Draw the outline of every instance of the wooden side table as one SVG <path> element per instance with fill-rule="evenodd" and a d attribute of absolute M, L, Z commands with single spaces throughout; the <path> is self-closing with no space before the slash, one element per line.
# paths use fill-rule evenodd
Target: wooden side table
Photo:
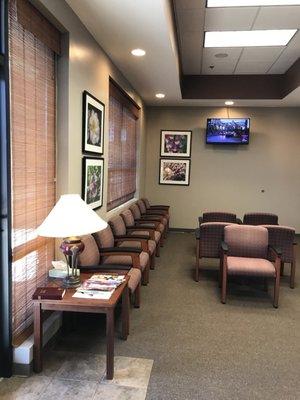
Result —
<path fill-rule="evenodd" d="M 34 300 L 34 367 L 34 371 L 38 373 L 42 371 L 42 346 L 43 342 L 42 315 L 43 310 L 62 311 L 94 313 L 99 313 L 106 314 L 106 338 L 107 342 L 106 361 L 106 378 L 110 380 L 113 379 L 114 373 L 114 317 L 115 307 L 122 296 L 122 339 L 126 340 L 129 333 L 129 294 L 128 283 L 129 277 L 125 276 L 125 281 L 113 293 L 109 300 L 89 299 L 76 298 L 72 297 L 76 289 L 67 289 L 65 294 L 62 300 Z M 94 274 L 88 273 L 82 273 L 80 277 L 82 281 L 89 279 Z M 58 282 L 52 281 L 46 286 L 58 286 Z M 117 271 L 121 275 L 126 275 L 127 271 Z"/>

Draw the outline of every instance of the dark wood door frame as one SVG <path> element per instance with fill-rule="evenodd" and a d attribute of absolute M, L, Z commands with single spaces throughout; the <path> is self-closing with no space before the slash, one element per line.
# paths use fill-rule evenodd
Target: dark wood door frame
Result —
<path fill-rule="evenodd" d="M 10 207 L 11 201 L 10 192 L 10 139 L 9 116 L 9 79 L 8 56 L 8 0 L 0 0 L 0 125 L 0 187 L 1 205 L 0 246 L 0 377 L 10 377 L 12 374 L 12 321 L 11 294 L 12 290 L 11 263 L 11 218 Z"/>

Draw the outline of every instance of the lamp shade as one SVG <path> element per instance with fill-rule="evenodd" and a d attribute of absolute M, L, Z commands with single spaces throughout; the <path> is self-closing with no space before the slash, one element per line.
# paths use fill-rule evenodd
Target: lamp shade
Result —
<path fill-rule="evenodd" d="M 81 198 L 78 194 L 68 194 L 66 195 L 62 195 L 52 210 L 41 225 L 37 229 L 37 234 L 40 236 L 49 237 L 64 238 L 74 236 L 80 236 L 100 231 L 107 227 L 107 223 L 98 216 Z"/>

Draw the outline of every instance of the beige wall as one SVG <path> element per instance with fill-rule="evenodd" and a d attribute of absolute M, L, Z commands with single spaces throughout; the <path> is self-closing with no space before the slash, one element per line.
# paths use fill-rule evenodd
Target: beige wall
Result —
<path fill-rule="evenodd" d="M 145 150 L 144 107 L 140 98 L 126 79 L 111 61 L 64 0 L 36 0 L 35 2 L 44 8 L 45 14 L 65 32 L 63 36 L 63 54 L 58 59 L 58 107 L 57 158 L 57 180 L 58 196 L 64 193 L 81 193 L 82 157 L 82 93 L 85 89 L 105 104 L 104 153 L 103 157 L 105 161 L 104 190 L 103 207 L 97 212 L 106 219 L 110 216 L 106 212 L 107 186 L 107 173 L 109 97 L 109 75 L 123 88 L 128 92 L 141 107 L 141 116 L 138 126 L 139 143 L 138 162 L 138 185 L 137 196 L 144 194 L 145 159 Z"/>
<path fill-rule="evenodd" d="M 170 107 L 148 107 L 147 111 L 147 153 L 146 176 L 146 195 L 155 203 L 170 204 L 172 208 L 172 227 L 193 228 L 197 225 L 197 217 L 205 210 L 223 210 L 235 212 L 241 218 L 245 212 L 256 211 L 274 212 L 279 215 L 281 224 L 293 226 L 300 232 L 300 114 L 297 108 L 237 108 L 229 110 L 229 117 L 251 117 L 250 138 L 250 144 L 246 146 L 218 146 L 205 144 L 205 131 L 207 117 L 227 117 L 227 110 L 223 108 Z M 185 187 L 158 185 L 160 138 L 160 129 L 185 129 L 193 131 L 192 138 L 191 174 L 190 185 Z"/>

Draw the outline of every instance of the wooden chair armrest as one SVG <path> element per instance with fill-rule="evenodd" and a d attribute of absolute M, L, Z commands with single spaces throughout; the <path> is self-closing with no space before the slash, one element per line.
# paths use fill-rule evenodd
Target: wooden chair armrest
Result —
<path fill-rule="evenodd" d="M 128 232 L 132 231 L 136 231 L 140 230 L 143 231 L 147 231 L 149 234 L 148 239 L 155 240 L 155 229 L 149 228 L 150 227 L 135 226 L 137 227 L 133 227 L 127 228 L 127 229 Z M 132 236 L 134 237 L 133 234 Z M 139 234 L 138 236 L 140 236 Z"/>
<path fill-rule="evenodd" d="M 223 252 L 223 253 L 227 254 L 229 249 L 228 250 L 228 246 L 223 240 L 221 243 L 221 249 Z"/>
<path fill-rule="evenodd" d="M 195 234 L 196 240 L 199 240 L 200 238 L 200 228 L 198 228 L 195 230 Z"/>
<path fill-rule="evenodd" d="M 122 239 L 120 238 L 115 239 L 115 242 L 119 243 L 126 242 L 139 242 L 140 244 L 140 248 L 142 251 L 149 252 L 148 243 L 148 238 L 140 238 L 137 236 L 128 236 Z M 120 247 L 123 249 L 124 249 L 124 247 Z"/>

